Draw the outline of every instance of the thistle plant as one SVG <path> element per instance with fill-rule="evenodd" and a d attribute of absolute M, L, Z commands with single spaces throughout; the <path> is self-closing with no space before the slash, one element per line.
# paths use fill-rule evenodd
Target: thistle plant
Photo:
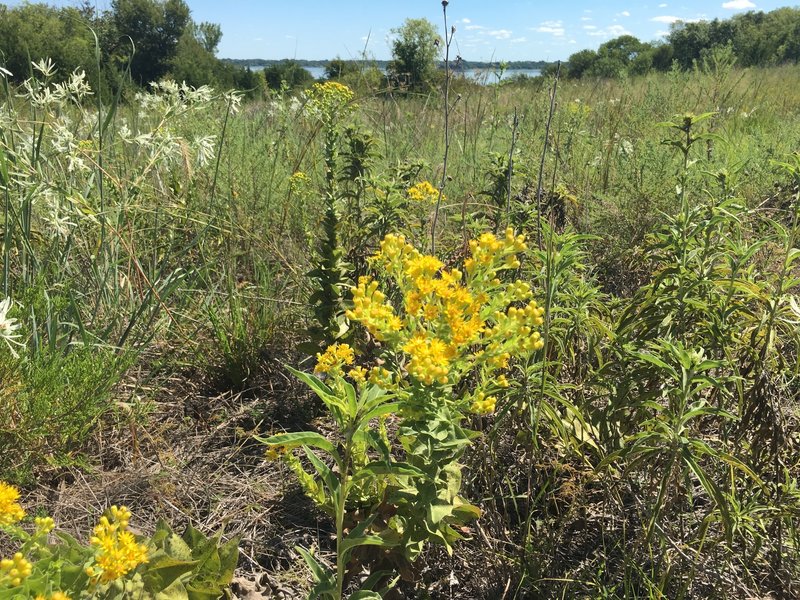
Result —
<path fill-rule="evenodd" d="M 324 402 L 336 427 L 337 440 L 330 440 L 315 432 L 284 433 L 261 439 L 273 457 L 283 456 L 310 497 L 336 522 L 336 568 L 329 568 L 307 550 L 302 552 L 317 582 L 309 597 L 343 599 L 349 574 L 353 577 L 369 565 L 372 571 L 351 598 L 381 598 L 375 588 L 388 583 L 394 570 L 405 572 L 428 542 L 442 544 L 449 552 L 461 536 L 458 528 L 481 512 L 461 496 L 461 471 L 459 460 L 477 434 L 464 426 L 469 415 L 491 415 L 509 384 L 505 374 L 514 359 L 528 359 L 544 345 L 536 328 L 542 324 L 543 309 L 538 306 L 528 283 L 503 279 L 520 266 L 520 256 L 526 249 L 525 239 L 509 229 L 501 239 L 488 232 L 472 242 L 463 270 L 446 268 L 436 257 L 420 253 L 400 235 L 387 235 L 371 261 L 381 280 L 363 276 L 352 290 L 353 305 L 346 316 L 362 324 L 378 349 L 376 357 L 356 360 L 355 350 L 346 344 L 334 344 L 317 356 L 316 372 L 325 376 L 325 381 L 292 369 Z M 301 447 L 313 473 L 291 451 Z M 362 546 L 378 546 L 384 551 L 370 555 Z"/>

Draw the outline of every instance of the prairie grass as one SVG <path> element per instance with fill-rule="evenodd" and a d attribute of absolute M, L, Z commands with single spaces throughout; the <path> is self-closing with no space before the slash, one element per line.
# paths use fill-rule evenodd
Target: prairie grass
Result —
<path fill-rule="evenodd" d="M 738 70 L 720 53 L 690 73 L 677 71 L 630 80 L 561 82 L 541 182 L 537 180 L 550 101 L 548 80 L 512 81 L 493 87 L 454 80 L 449 113 L 451 140 L 436 246 L 448 269 L 464 264 L 468 239 L 509 226 L 528 236 L 530 247 L 515 276 L 529 283 L 544 313 L 542 350 L 508 370 L 509 387 L 491 415 L 470 416 L 469 426 L 484 433 L 464 456 L 463 494 L 484 512 L 451 560 L 429 547 L 399 585 L 411 594 L 449 597 L 435 586 L 452 571 L 461 582 L 460 597 L 729 598 L 800 594 L 797 388 L 798 356 L 797 248 L 800 172 L 800 66 Z M 429 247 L 433 205 L 414 202 L 407 190 L 422 182 L 440 182 L 444 149 L 443 94 L 400 94 L 362 87 L 335 125 L 311 111 L 310 94 L 275 93 L 245 104 L 235 94 L 166 84 L 121 104 L 99 104 L 80 73 L 59 87 L 50 83 L 53 66 L 41 63 L 27 86 L 0 90 L 0 201 L 3 206 L 2 290 L 18 329 L 0 330 L 0 403 L 0 478 L 28 483 L 35 474 L 76 463 L 90 469 L 101 457 L 84 454 L 88 438 L 108 428 L 119 400 L 134 402 L 156 366 L 173 378 L 194 376 L 215 389 L 266 395 L 275 373 L 264 365 L 275 357 L 294 364 L 325 341 L 348 341 L 368 354 L 380 349 L 346 317 L 350 285 L 371 271 L 367 260 L 387 233 L 402 233 L 423 251 Z M 320 431 L 329 431 L 330 420 L 317 412 Z M 145 427 L 148 411 L 134 411 Z M 333 550 L 322 541 L 322 561 Z M 535 194 L 544 191 L 540 215 Z"/>

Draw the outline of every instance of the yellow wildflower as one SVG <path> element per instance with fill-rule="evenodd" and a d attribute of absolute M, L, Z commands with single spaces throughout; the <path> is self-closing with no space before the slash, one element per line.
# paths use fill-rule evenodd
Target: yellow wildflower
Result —
<path fill-rule="evenodd" d="M 17 501 L 20 496 L 19 490 L 15 487 L 0 481 L 0 526 L 6 526 L 14 524 L 24 518 L 25 512 Z"/>
<path fill-rule="evenodd" d="M 496 398 L 493 396 L 485 396 L 484 392 L 481 391 L 477 392 L 473 401 L 470 407 L 471 412 L 478 414 L 489 414 L 494 412 L 496 407 Z"/>
<path fill-rule="evenodd" d="M 265 452 L 265 458 L 270 461 L 275 461 L 287 454 L 288 450 L 285 446 L 281 445 L 270 445 Z"/>
<path fill-rule="evenodd" d="M 127 530 L 128 522 L 132 513 L 125 507 L 119 507 L 113 506 L 110 511 L 112 516 L 111 520 L 105 516 L 101 517 L 98 524 L 94 529 L 90 542 L 96 549 L 95 562 L 94 567 L 87 567 L 86 572 L 95 582 L 107 583 L 122 577 L 142 563 L 147 562 L 147 549 L 144 545 L 137 543 L 134 535 Z"/>
<path fill-rule="evenodd" d="M 442 340 L 429 336 L 424 333 L 416 333 L 402 348 L 411 358 L 407 368 L 409 373 L 414 377 L 427 385 L 431 385 L 435 381 L 443 384 L 447 383 L 451 359 L 453 352 Z"/>
<path fill-rule="evenodd" d="M 36 517 L 34 521 L 36 529 L 36 533 L 39 535 L 44 535 L 50 533 L 54 529 L 55 525 L 54 520 L 50 517 Z"/>
<path fill-rule="evenodd" d="M 362 277 L 357 287 L 352 290 L 354 308 L 346 312 L 346 316 L 350 319 L 362 322 L 370 333 L 380 341 L 385 340 L 389 334 L 399 331 L 403 326 L 402 320 L 395 314 L 392 306 L 387 302 L 384 294 L 378 290 L 378 283 L 373 281 L 366 277 Z"/>
<path fill-rule="evenodd" d="M 32 573 L 32 566 L 30 562 L 26 560 L 22 553 L 16 552 L 11 559 L 4 559 L 0 560 L 0 586 L 19 587 L 23 582 Z"/>
<path fill-rule="evenodd" d="M 369 372 L 369 377 L 368 379 L 371 384 L 377 385 L 385 389 L 388 389 L 392 387 L 392 375 L 390 371 L 383 367 L 373 367 Z"/>
<path fill-rule="evenodd" d="M 367 370 L 363 367 L 359 366 L 352 369 L 348 372 L 348 376 L 359 385 L 365 383 L 367 375 Z"/>
<path fill-rule="evenodd" d="M 422 181 L 413 186 L 408 189 L 408 196 L 412 201 L 420 203 L 428 203 L 432 204 L 438 201 L 439 195 L 439 191 L 428 181 Z M 442 200 L 447 199 L 442 193 Z"/>
<path fill-rule="evenodd" d="M 354 362 L 355 356 L 353 349 L 347 344 L 340 344 L 336 343 L 329 346 L 323 354 L 317 353 L 317 364 L 315 368 L 315 372 L 320 373 L 331 373 L 340 372 L 343 365 L 349 365 Z"/>

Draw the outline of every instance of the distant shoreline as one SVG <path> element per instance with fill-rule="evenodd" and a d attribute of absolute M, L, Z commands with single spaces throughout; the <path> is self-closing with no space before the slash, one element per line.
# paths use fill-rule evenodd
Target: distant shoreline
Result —
<path fill-rule="evenodd" d="M 459 69 L 499 69 L 502 65 L 507 70 L 542 70 L 557 63 L 545 61 L 510 61 L 506 62 L 498 61 L 487 62 L 483 61 L 472 61 L 462 60 L 459 65 Z M 333 59 L 316 60 L 300 59 L 235 59 L 223 58 L 222 61 L 239 67 L 266 67 L 291 61 L 302 67 L 326 67 Z M 381 69 L 385 69 L 391 61 L 387 60 L 367 60 L 344 60 L 345 63 L 374 66 Z M 444 63 L 440 62 L 439 66 L 443 69 Z"/>

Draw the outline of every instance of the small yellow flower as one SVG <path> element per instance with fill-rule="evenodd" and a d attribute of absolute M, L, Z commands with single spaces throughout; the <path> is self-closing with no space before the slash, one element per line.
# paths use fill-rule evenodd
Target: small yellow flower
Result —
<path fill-rule="evenodd" d="M 20 496 L 19 490 L 15 487 L 0 481 L 0 526 L 6 526 L 14 524 L 24 518 L 25 512 L 17 501 Z"/>
<path fill-rule="evenodd" d="M 11 559 L 4 559 L 0 560 L 0 587 L 4 586 L 15 587 L 20 586 L 23 582 L 32 573 L 32 564 L 24 557 L 22 553 L 16 552 Z"/>
<path fill-rule="evenodd" d="M 110 510 L 111 519 L 105 516 L 101 517 L 98 524 L 94 529 L 90 542 L 96 549 L 95 562 L 94 567 L 87 567 L 86 572 L 95 582 L 108 583 L 122 577 L 142 563 L 147 562 L 147 549 L 143 544 L 139 544 L 133 534 L 127 531 L 128 522 L 132 513 L 126 508 L 113 506 Z"/>
<path fill-rule="evenodd" d="M 358 366 L 352 369 L 348 372 L 348 376 L 359 385 L 364 383 L 368 374 L 367 370 L 363 367 Z"/>
<path fill-rule="evenodd" d="M 54 529 L 55 525 L 54 520 L 50 517 L 36 517 L 34 521 L 36 529 L 36 533 L 39 535 L 45 535 L 49 533 Z"/>
<path fill-rule="evenodd" d="M 411 200 L 418 203 L 427 203 L 432 204 L 437 202 L 439 198 L 439 190 L 432 185 L 429 181 L 422 181 L 413 186 L 408 189 L 408 195 Z M 446 198 L 442 193 L 442 200 L 446 200 Z"/>
<path fill-rule="evenodd" d="M 317 364 L 315 368 L 315 372 L 320 373 L 335 373 L 340 372 L 343 365 L 349 365 L 354 362 L 355 356 L 353 349 L 347 344 L 341 344 L 335 343 L 328 347 L 325 352 L 317 355 Z"/>

